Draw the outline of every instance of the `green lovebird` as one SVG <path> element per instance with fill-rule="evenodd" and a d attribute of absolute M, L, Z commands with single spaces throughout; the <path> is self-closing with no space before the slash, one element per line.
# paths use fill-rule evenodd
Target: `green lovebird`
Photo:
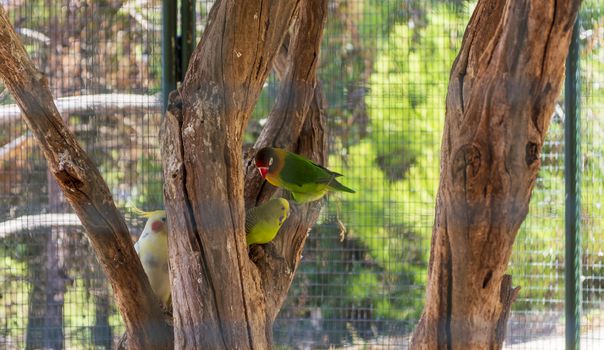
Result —
<path fill-rule="evenodd" d="M 168 256 L 167 237 L 168 233 L 166 221 L 166 214 L 164 210 L 145 212 L 135 208 L 132 210 L 139 215 L 148 218 L 145 227 L 134 247 L 140 259 L 153 291 L 167 309 L 171 300 L 171 293 L 168 266 Z"/>
<path fill-rule="evenodd" d="M 257 244 L 264 244 L 273 240 L 281 227 L 289 215 L 290 211 L 289 203 L 285 198 L 270 199 L 267 203 L 250 209 L 246 213 L 246 220 L 245 224 L 246 240 L 248 245 Z"/>
<path fill-rule="evenodd" d="M 258 151 L 255 158 L 256 166 L 260 172 L 261 176 L 274 186 L 280 187 L 290 191 L 295 201 L 299 203 L 304 203 L 317 200 L 321 198 L 330 190 L 352 193 L 356 192 L 338 182 L 335 178 L 343 175 L 336 173 L 301 156 L 283 149 L 267 147 Z"/>

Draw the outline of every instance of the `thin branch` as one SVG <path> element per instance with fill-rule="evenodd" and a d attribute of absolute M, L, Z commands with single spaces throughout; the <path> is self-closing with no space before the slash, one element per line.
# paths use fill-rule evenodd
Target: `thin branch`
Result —
<path fill-rule="evenodd" d="M 45 45 L 49 45 L 51 40 L 49 37 L 42 33 L 28 28 L 17 28 L 16 31 L 22 36 L 30 39 L 35 40 Z"/>
<path fill-rule="evenodd" d="M 117 113 L 133 113 L 138 112 L 157 113 L 161 113 L 161 103 L 158 96 L 154 95 L 120 94 L 115 93 L 110 94 L 102 94 L 62 97 L 55 100 L 55 104 L 60 114 L 65 115 L 77 113 L 91 115 L 107 115 Z M 21 110 L 17 104 L 0 106 L 0 126 L 4 124 L 14 122 L 21 118 L 22 114 Z"/>
<path fill-rule="evenodd" d="M 161 25 L 156 25 L 147 19 L 144 15 L 139 12 L 138 8 L 148 8 L 148 1 L 143 0 L 143 1 L 138 0 L 136 1 L 129 1 L 123 4 L 122 9 L 123 9 L 142 26 L 143 29 L 147 31 L 161 31 Z"/>
<path fill-rule="evenodd" d="M 31 142 L 32 138 L 31 133 L 28 132 L 20 136 L 4 145 L 0 149 L 0 164 L 9 158 L 14 156 L 15 152 L 21 152 L 21 148 Z"/>
<path fill-rule="evenodd" d="M 0 4 L 0 76 L 23 112 L 23 116 L 44 154 L 51 172 L 85 228 L 89 239 L 102 266 L 113 288 L 117 304 L 124 319 L 129 338 L 129 344 L 132 349 L 169 349 L 172 345 L 172 332 L 164 320 L 159 302 L 153 293 L 133 246 L 125 221 L 115 206 L 110 192 L 95 165 L 78 143 L 63 122 L 52 97 L 46 78 L 35 68 L 8 19 L 4 8 Z"/>

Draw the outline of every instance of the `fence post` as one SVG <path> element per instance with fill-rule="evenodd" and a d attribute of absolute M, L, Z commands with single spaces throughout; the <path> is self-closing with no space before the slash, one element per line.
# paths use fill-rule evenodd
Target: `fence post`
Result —
<path fill-rule="evenodd" d="M 580 199 L 581 180 L 580 107 L 579 33 L 580 21 L 578 16 L 573 29 L 573 33 L 566 62 L 565 98 L 565 117 L 564 121 L 565 129 L 565 161 L 564 165 L 565 171 L 565 328 L 566 350 L 578 350 L 580 346 L 581 300 L 581 237 L 580 226 L 581 222 Z"/>
<path fill-rule="evenodd" d="M 162 0 L 162 95 L 163 113 L 166 110 L 168 102 L 168 96 L 170 92 L 176 89 L 176 62 L 175 58 L 177 11 L 177 0 Z"/>

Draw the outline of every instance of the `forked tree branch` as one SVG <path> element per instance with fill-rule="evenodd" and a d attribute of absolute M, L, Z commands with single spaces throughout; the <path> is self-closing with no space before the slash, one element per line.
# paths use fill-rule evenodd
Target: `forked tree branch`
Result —
<path fill-rule="evenodd" d="M 266 146 L 283 147 L 307 157 L 320 164 L 325 164 L 327 157 L 327 142 L 325 130 L 325 101 L 321 85 L 317 80 L 316 73 L 319 64 L 318 59 L 323 30 L 327 17 L 327 0 L 322 0 L 302 1 L 297 21 L 282 46 L 275 60 L 274 68 L 281 82 L 276 102 L 260 135 L 254 146 L 254 151 Z M 318 201 L 299 206 L 292 202 L 291 214 L 274 241 L 268 246 L 262 259 L 257 262 L 262 276 L 267 305 L 267 316 L 269 320 L 274 320 L 286 296 L 300 261 L 301 253 L 310 228 L 314 225 L 318 217 L 323 201 Z M 245 198 L 247 208 L 257 206 L 274 195 L 277 189 L 263 181 L 255 168 L 253 160 L 253 151 L 247 157 Z M 285 195 L 282 190 L 279 195 Z"/>
<path fill-rule="evenodd" d="M 299 1 L 289 0 L 220 0 L 215 3 L 209 15 L 208 24 L 190 62 L 187 74 L 180 90 L 170 95 L 170 102 L 161 137 L 165 186 L 165 201 L 170 227 L 169 250 L 173 297 L 174 326 L 176 334 L 176 348 L 239 349 L 270 349 L 270 329 L 272 325 L 266 318 L 265 301 L 258 270 L 248 257 L 244 229 L 244 168 L 241 154 L 243 133 L 278 49 L 299 5 Z"/>
<path fill-rule="evenodd" d="M 317 107 L 313 117 L 305 118 L 316 92 L 316 63 L 326 12 L 326 0 L 304 0 L 299 3 L 280 1 L 217 2 L 211 12 L 209 24 L 193 58 L 181 90 L 170 95 L 171 104 L 163 127 L 162 146 L 166 184 L 165 196 L 171 230 L 179 233 L 171 236 L 170 250 L 177 349 L 189 346 L 230 349 L 235 348 L 266 349 L 270 347 L 273 321 L 289 288 L 309 226 L 317 219 L 319 202 L 296 209 L 277 242 L 266 249 L 270 253 L 256 265 L 249 260 L 243 232 L 244 204 L 244 169 L 241 157 L 242 139 L 247 121 L 295 11 L 299 7 L 293 42 L 297 49 L 290 56 L 289 70 L 282 82 L 281 91 L 258 146 L 265 142 L 300 151 L 320 162 L 324 161 L 325 143 L 321 108 Z M 255 170 L 249 166 L 245 181 L 246 205 L 255 205 L 275 192 L 267 187 L 263 191 L 260 179 L 253 177 Z M 238 27 L 239 36 L 233 37 L 232 27 Z M 306 119 L 305 137 L 299 137 Z"/>
<path fill-rule="evenodd" d="M 172 345 L 172 333 L 163 319 L 160 305 L 153 293 L 135 251 L 123 218 L 115 206 L 110 192 L 94 164 L 64 124 L 54 102 L 45 77 L 34 66 L 9 21 L 4 8 L 0 4 L 0 76 L 22 110 L 24 118 L 43 152 L 48 164 L 49 171 L 53 174 L 62 190 L 84 226 L 97 256 L 113 288 L 118 306 L 125 322 L 132 349 L 169 349 Z"/>

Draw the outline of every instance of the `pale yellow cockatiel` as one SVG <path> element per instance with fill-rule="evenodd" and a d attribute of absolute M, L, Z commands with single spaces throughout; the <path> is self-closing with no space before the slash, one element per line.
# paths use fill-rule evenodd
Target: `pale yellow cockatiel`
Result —
<path fill-rule="evenodd" d="M 168 255 L 167 238 L 168 232 L 166 220 L 166 214 L 164 210 L 146 212 L 133 207 L 133 211 L 139 215 L 148 218 L 145 227 L 134 247 L 140 259 L 153 291 L 167 309 L 169 309 L 171 298 L 171 294 L 168 264 Z"/>

